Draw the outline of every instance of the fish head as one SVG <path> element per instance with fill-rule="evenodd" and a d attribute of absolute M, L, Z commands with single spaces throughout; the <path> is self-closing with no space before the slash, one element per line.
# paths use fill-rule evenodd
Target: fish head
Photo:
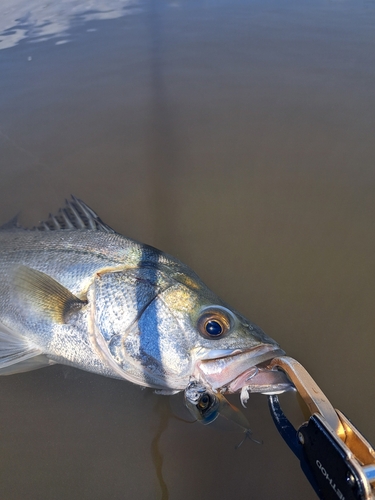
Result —
<path fill-rule="evenodd" d="M 185 316 L 183 320 L 185 327 L 185 334 L 188 339 L 189 351 L 191 362 L 191 378 L 198 380 L 213 391 L 239 392 L 244 386 L 249 385 L 248 379 L 252 378 L 251 384 L 253 392 L 273 393 L 283 391 L 290 387 L 290 383 L 275 370 L 268 370 L 266 367 L 273 358 L 285 354 L 278 343 L 264 333 L 262 329 L 232 308 L 207 288 L 199 279 L 184 274 L 176 277 L 185 287 L 172 292 L 170 304 L 172 310 L 175 302 L 173 295 L 179 296 L 183 306 Z M 258 374 L 258 366 L 261 366 L 262 379 Z"/>
<path fill-rule="evenodd" d="M 108 362 L 118 375 L 135 383 L 172 393 L 185 389 L 192 376 L 214 390 L 226 387 L 250 368 L 284 354 L 276 342 L 265 334 L 260 328 L 246 319 L 223 302 L 186 266 L 178 262 L 165 262 L 156 264 L 149 264 L 114 272 L 101 273 L 95 279 L 88 298 L 92 305 L 91 311 L 92 329 L 97 345 Z"/>

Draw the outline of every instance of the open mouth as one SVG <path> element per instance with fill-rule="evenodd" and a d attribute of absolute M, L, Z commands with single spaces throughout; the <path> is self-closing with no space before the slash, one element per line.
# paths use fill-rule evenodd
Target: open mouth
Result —
<path fill-rule="evenodd" d="M 196 368 L 198 377 L 214 390 L 224 390 L 231 393 L 239 392 L 244 387 L 248 387 L 249 392 L 259 392 L 265 394 L 273 394 L 283 392 L 293 387 L 286 375 L 282 372 L 267 368 L 267 362 L 276 357 L 282 356 L 286 353 L 276 345 L 268 344 L 263 344 L 247 351 L 235 350 L 225 350 L 209 351 L 198 360 L 196 364 Z"/>

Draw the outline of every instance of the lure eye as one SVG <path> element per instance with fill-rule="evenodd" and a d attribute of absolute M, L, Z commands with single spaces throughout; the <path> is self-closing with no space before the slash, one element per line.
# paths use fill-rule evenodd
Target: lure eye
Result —
<path fill-rule="evenodd" d="M 206 312 L 199 318 L 198 323 L 198 329 L 202 336 L 213 339 L 222 337 L 230 328 L 230 320 L 226 312 L 220 309 L 216 309 Z"/>
<path fill-rule="evenodd" d="M 206 410 L 210 405 L 211 401 L 211 399 L 209 395 L 207 394 L 203 394 L 200 399 L 198 403 L 198 408 L 202 411 Z"/>

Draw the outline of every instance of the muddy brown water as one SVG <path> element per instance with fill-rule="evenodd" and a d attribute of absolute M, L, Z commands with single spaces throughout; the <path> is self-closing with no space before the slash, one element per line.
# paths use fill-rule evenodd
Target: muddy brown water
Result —
<path fill-rule="evenodd" d="M 107 15 L 107 19 L 72 14 L 63 29 L 59 23 L 46 34 L 32 28 L 33 16 L 20 16 L 25 35 L 0 51 L 0 211 L 2 223 L 21 210 L 22 223 L 31 225 L 59 207 L 71 192 L 84 200 L 119 232 L 167 251 L 190 265 L 215 292 L 259 325 L 307 368 L 333 403 L 375 444 L 375 386 L 374 381 L 375 321 L 375 197 L 375 3 L 367 1 L 180 1 L 155 1 L 124 4 L 123 15 Z M 235 451 L 242 434 L 186 423 L 169 416 L 168 399 L 125 382 L 107 379 L 66 367 L 57 366 L 0 379 L 0 499 L 162 499 L 178 500 L 193 499 L 316 499 L 296 460 L 273 427 L 265 396 L 251 396 L 246 414 L 261 445 L 248 441 Z M 17 30 L 8 29 L 0 44 L 17 38 Z M 61 15 L 77 3 L 61 3 Z M 40 12 L 37 0 L 29 8 Z"/>

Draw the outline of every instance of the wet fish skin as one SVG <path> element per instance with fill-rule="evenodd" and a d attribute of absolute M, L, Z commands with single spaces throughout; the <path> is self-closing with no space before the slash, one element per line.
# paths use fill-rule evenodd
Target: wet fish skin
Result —
<path fill-rule="evenodd" d="M 248 367 L 283 354 L 277 343 L 265 335 L 261 329 L 232 309 L 207 288 L 190 268 L 168 254 L 120 235 L 108 226 L 83 202 L 73 197 L 66 207 L 33 230 L 21 229 L 14 220 L 0 229 L 0 374 L 16 373 L 55 363 L 66 364 L 106 376 L 125 379 L 140 385 L 151 387 L 171 393 L 185 389 L 192 375 L 209 387 L 215 384 L 215 390 L 221 386 L 220 373 L 215 373 L 215 367 L 227 357 L 225 383 L 231 380 L 231 367 L 236 366 L 233 379 Z M 226 318 L 228 331 L 224 336 L 211 338 L 200 331 L 199 322 L 208 315 Z"/>

